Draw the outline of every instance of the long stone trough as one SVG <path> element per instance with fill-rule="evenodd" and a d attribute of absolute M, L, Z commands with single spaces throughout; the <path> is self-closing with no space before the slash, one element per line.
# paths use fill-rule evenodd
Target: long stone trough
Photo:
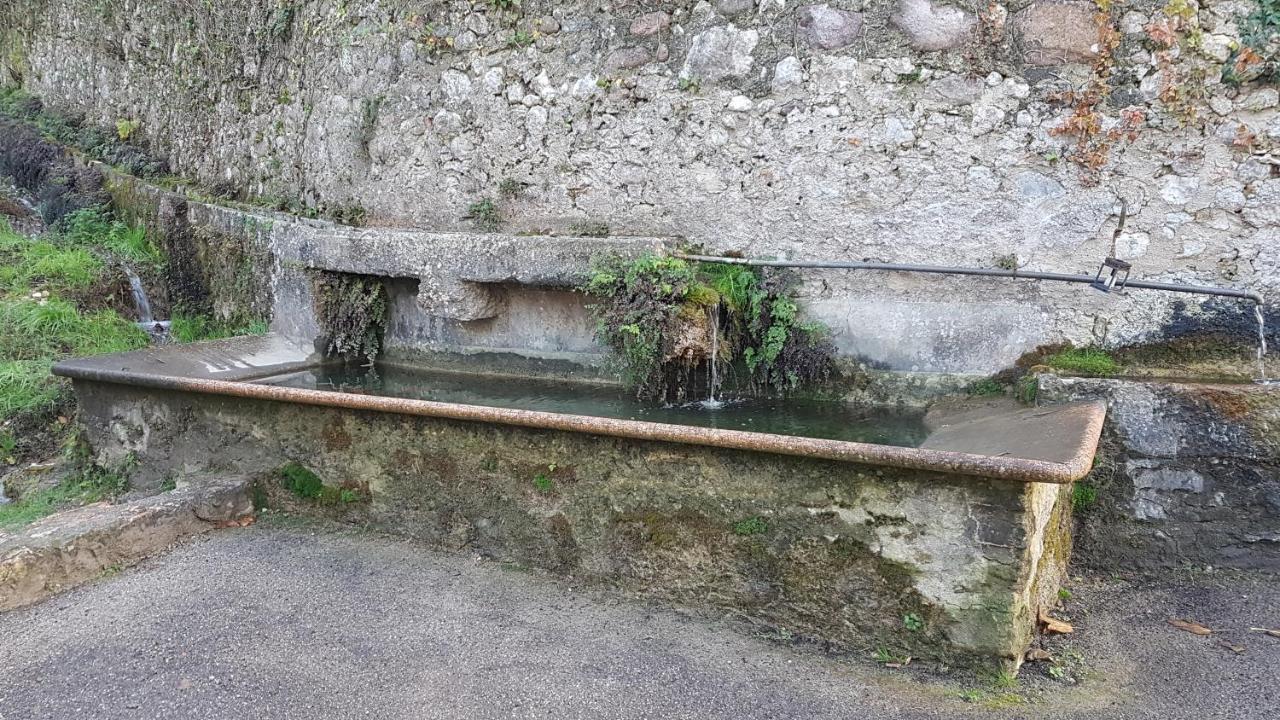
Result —
<path fill-rule="evenodd" d="M 965 664 L 1017 663 L 1032 640 L 1038 615 L 1054 602 L 1070 552 L 1070 485 L 1091 467 L 1106 410 L 1099 401 L 1038 408 L 995 406 L 952 410 L 930 424 L 930 434 L 915 448 L 278 386 L 256 381 L 317 365 L 310 348 L 270 335 L 67 361 L 54 371 L 72 379 L 99 463 L 136 459 L 133 484 L 145 490 L 177 475 L 236 473 L 258 477 L 260 499 L 294 509 L 325 514 L 452 548 L 739 619 L 790 635 L 818 639 L 839 650 L 892 652 Z M 327 489 L 307 501 L 286 490 L 281 467 L 306 467 Z"/>

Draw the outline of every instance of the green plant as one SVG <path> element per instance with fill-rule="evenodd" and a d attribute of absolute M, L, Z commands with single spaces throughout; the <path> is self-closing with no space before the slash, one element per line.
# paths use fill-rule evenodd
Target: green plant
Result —
<path fill-rule="evenodd" d="M 1256 8 L 1240 22 L 1240 45 L 1223 69 L 1223 80 L 1235 85 L 1255 80 L 1280 81 L 1280 0 L 1256 0 Z"/>
<path fill-rule="evenodd" d="M 1056 369 L 1077 373 L 1082 375 L 1102 377 L 1111 376 L 1120 372 L 1122 366 L 1107 351 L 1094 347 L 1076 348 L 1072 347 L 1055 353 L 1045 358 L 1044 363 Z"/>
<path fill-rule="evenodd" d="M 520 6 L 520 0 L 488 0 L 490 5 L 495 9 L 505 11 L 510 11 L 518 9 Z"/>
<path fill-rule="evenodd" d="M 969 384 L 966 390 L 967 394 L 974 396 L 983 396 L 1002 395 L 1005 391 L 1005 385 L 994 378 L 987 377 L 977 380 Z"/>
<path fill-rule="evenodd" d="M 1073 510 L 1078 513 L 1087 512 L 1097 501 L 1097 489 L 1092 485 L 1085 481 L 1079 481 L 1073 486 L 1071 499 Z"/>
<path fill-rule="evenodd" d="M 696 94 L 700 92 L 701 88 L 700 80 L 695 77 L 682 77 L 678 79 L 677 87 L 681 91 Z"/>
<path fill-rule="evenodd" d="M 1072 593 L 1069 589 L 1065 588 L 1060 588 L 1057 593 L 1057 596 L 1059 600 L 1064 602 L 1071 599 Z"/>
<path fill-rule="evenodd" d="M 173 316 L 170 323 L 169 334 L 171 340 L 178 343 L 186 343 L 240 336 L 265 334 L 269 329 L 267 322 L 261 319 L 238 321 L 221 321 L 207 315 L 191 315 L 180 313 Z"/>
<path fill-rule="evenodd" d="M 896 653 L 884 647 L 878 647 L 873 654 L 873 659 L 879 664 L 897 667 L 909 664 L 912 658 L 904 653 Z"/>
<path fill-rule="evenodd" d="M 920 615 L 916 613 L 907 613 L 903 618 L 904 627 L 911 632 L 918 632 L 924 629 L 925 625 L 924 621 Z"/>
<path fill-rule="evenodd" d="M 1067 676 L 1066 670 L 1063 666 L 1056 665 L 1050 665 L 1047 669 L 1047 674 L 1052 678 L 1056 680 L 1064 680 Z"/>
<path fill-rule="evenodd" d="M 116 132 L 119 138 L 122 142 L 127 142 L 140 126 L 140 121 L 131 119 L 118 119 L 115 123 Z"/>
<path fill-rule="evenodd" d="M 758 516 L 754 516 L 733 523 L 732 529 L 735 535 L 742 536 L 751 536 L 763 534 L 768 531 L 768 524 L 765 518 Z"/>
<path fill-rule="evenodd" d="M 834 349 L 823 326 L 801 321 L 795 298 L 798 283 L 793 273 L 716 263 L 698 264 L 667 256 L 647 255 L 628 261 L 616 259 L 600 262 L 582 290 L 598 299 L 591 307 L 600 340 L 614 352 L 624 378 L 642 397 L 677 402 L 684 399 L 695 370 L 711 362 L 743 365 L 744 375 L 757 390 L 783 392 L 824 382 L 834 370 Z"/>
<path fill-rule="evenodd" d="M 324 492 L 325 487 L 321 479 L 311 470 L 296 462 L 290 462 L 280 468 L 279 474 L 285 487 L 296 496 L 307 499 L 320 499 Z"/>
<path fill-rule="evenodd" d="M 502 223 L 500 211 L 494 201 L 489 198 L 483 198 L 468 206 L 468 215 L 477 229 L 483 232 L 497 232 L 500 228 Z"/>
<path fill-rule="evenodd" d="M 545 474 L 540 473 L 534 477 L 533 482 L 534 488 L 540 493 L 545 495 L 550 494 L 555 491 L 555 484 L 553 480 Z"/>
<path fill-rule="evenodd" d="M 344 504 L 354 503 L 360 501 L 360 496 L 357 491 L 347 488 L 342 488 L 339 493 L 339 501 Z"/>
<path fill-rule="evenodd" d="M 991 672 L 987 677 L 989 683 L 993 688 L 1006 690 L 1018 687 L 1018 680 L 1017 675 L 1013 672 L 1002 668 Z"/>
<path fill-rule="evenodd" d="M 1016 271 L 1020 265 L 1016 254 L 1010 253 L 997 256 L 993 259 L 995 267 L 1005 270 Z"/>
<path fill-rule="evenodd" d="M 508 199 L 514 199 L 520 196 L 524 189 L 523 183 L 512 178 L 508 177 L 503 179 L 499 184 L 498 189 L 499 195 Z"/>
<path fill-rule="evenodd" d="M 1039 383 L 1038 378 L 1033 374 L 1028 374 L 1018 379 L 1014 387 L 1014 396 L 1021 403 L 1025 405 L 1033 406 L 1037 403 Z"/>
<path fill-rule="evenodd" d="M 508 41 L 509 47 L 516 48 L 526 47 L 533 44 L 536 39 L 536 35 L 532 32 L 526 29 L 521 28 L 515 30 Z"/>
<path fill-rule="evenodd" d="M 382 281 L 375 277 L 325 271 L 320 271 L 312 278 L 318 324 L 326 339 L 326 355 L 372 364 L 381 350 L 382 340 L 386 328 L 388 300 L 386 288 Z"/>

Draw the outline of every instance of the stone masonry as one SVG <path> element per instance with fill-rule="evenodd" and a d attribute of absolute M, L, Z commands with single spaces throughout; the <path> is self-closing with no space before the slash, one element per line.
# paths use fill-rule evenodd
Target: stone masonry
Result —
<path fill-rule="evenodd" d="M 563 234 L 581 223 L 606 223 L 614 234 L 686 238 L 711 250 L 812 259 L 861 259 L 1090 273 L 1110 251 L 1134 263 L 1135 277 L 1280 290 L 1280 99 L 1274 86 L 1257 79 L 1226 83 L 1250 2 L 1116 3 L 1106 17 L 1085 0 L 996 2 L 911 0 L 616 2 L 526 0 L 505 11 L 486 1 L 318 0 L 296 3 L 232 0 L 199 11 L 162 1 L 39 0 L 0 12 L 5 82 L 17 82 L 58 108 L 103 124 L 136 119 L 138 136 L 185 175 L 264 196 L 367 208 L 371 223 L 443 231 L 471 229 L 470 207 L 484 197 L 494 201 L 508 233 Z M 1170 298 L 1150 291 L 1111 297 L 1080 288 L 1023 282 L 826 272 L 807 274 L 806 301 L 813 314 L 833 327 L 841 350 L 895 370 L 993 372 L 1034 346 L 1056 340 L 1122 342 L 1160 337 L 1173 312 Z M 1251 309 L 1230 304 L 1187 314 L 1207 325 L 1243 325 Z"/>

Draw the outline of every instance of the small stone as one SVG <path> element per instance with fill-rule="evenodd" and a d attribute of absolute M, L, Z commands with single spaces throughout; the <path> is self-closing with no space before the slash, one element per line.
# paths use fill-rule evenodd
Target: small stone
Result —
<path fill-rule="evenodd" d="M 593 96 L 601 90 L 597 76 L 591 75 L 587 75 L 576 80 L 570 87 L 570 95 L 575 98 L 584 99 Z"/>
<path fill-rule="evenodd" d="M 1231 57 L 1234 40 L 1230 36 L 1217 34 L 1212 35 L 1205 35 L 1199 50 L 1207 57 L 1217 62 L 1225 62 Z"/>
<path fill-rule="evenodd" d="M 635 69 L 648 63 L 651 58 L 649 51 L 641 47 L 629 47 L 616 50 L 607 56 L 604 65 L 604 69 L 607 74 L 623 70 Z"/>
<path fill-rule="evenodd" d="M 450 137 L 459 133 L 462 129 L 463 122 L 461 116 L 451 111 L 442 109 L 432 118 L 431 125 L 436 132 L 446 137 Z"/>
<path fill-rule="evenodd" d="M 630 34 L 642 37 L 653 35 L 669 28 L 671 20 L 669 13 L 657 11 L 641 15 L 633 20 L 630 26 Z"/>
<path fill-rule="evenodd" d="M 745 96 L 741 95 L 736 95 L 730 101 L 727 107 L 730 111 L 739 113 L 748 112 L 753 108 L 753 102 Z"/>
<path fill-rule="evenodd" d="M 440 80 L 440 87 L 445 97 L 446 104 L 458 104 L 464 102 L 468 99 L 472 89 L 471 81 L 465 73 L 451 69 L 442 73 Z"/>
<path fill-rule="evenodd" d="M 1276 107 L 1280 102 L 1280 91 L 1274 88 L 1264 88 L 1255 91 L 1244 97 L 1239 103 L 1239 107 L 1244 110 L 1252 112 L 1257 112 Z"/>
<path fill-rule="evenodd" d="M 1182 206 L 1190 202 L 1201 187 L 1199 178 L 1174 175 L 1168 175 L 1162 179 L 1161 186 L 1159 193 L 1162 199 L 1171 205 Z"/>
<path fill-rule="evenodd" d="M 525 118 L 525 126 L 528 133 L 535 136 L 540 136 L 545 128 L 548 117 L 548 112 L 545 107 L 538 106 L 530 109 Z"/>
<path fill-rule="evenodd" d="M 1026 60 L 1030 65 L 1049 66 L 1067 63 L 1080 63 L 1092 61 L 1097 55 L 1098 32 L 1094 17 L 1097 6 L 1084 0 L 1044 0 L 1031 5 L 1016 14 L 1016 23 L 1021 33 L 1026 52 Z"/>
<path fill-rule="evenodd" d="M 988 87 L 995 87 L 1001 84 L 1005 78 L 998 72 L 993 71 L 986 76 L 985 82 Z"/>
<path fill-rule="evenodd" d="M 532 108 L 541 104 L 541 98 L 537 95 L 533 93 L 528 93 L 521 99 L 521 103 L 526 107 Z"/>
<path fill-rule="evenodd" d="M 911 144 L 915 141 L 916 137 L 914 133 L 903 119 L 895 117 L 890 117 L 885 119 L 884 126 L 884 133 L 885 139 L 888 144 L 899 146 L 906 146 Z"/>
<path fill-rule="evenodd" d="M 730 18 L 750 12 L 755 8 L 755 0 L 715 0 L 715 9 L 722 15 Z"/>
<path fill-rule="evenodd" d="M 958 75 L 949 75 L 936 80 L 928 84 L 925 94 L 926 99 L 935 104 L 945 106 L 960 106 L 974 103 L 982 96 L 984 85 L 982 81 L 975 78 Z"/>
<path fill-rule="evenodd" d="M 1035 204 L 1043 200 L 1061 197 L 1067 192 L 1061 183 L 1054 179 L 1034 171 L 1025 171 L 1014 177 L 1013 182 L 1019 197 L 1028 204 Z"/>
<path fill-rule="evenodd" d="M 468 16 L 465 21 L 465 27 L 480 37 L 489 33 L 490 29 L 489 23 L 486 15 L 479 13 L 475 13 Z"/>
<path fill-rule="evenodd" d="M 1148 17 L 1142 13 L 1135 11 L 1128 11 L 1121 17 L 1120 28 L 1122 33 L 1131 35 L 1140 34 L 1145 34 L 1145 27 L 1148 23 Z"/>
<path fill-rule="evenodd" d="M 525 95 L 525 88 L 519 83 L 513 83 L 508 85 L 505 92 L 508 102 L 514 104 L 520 103 Z"/>
<path fill-rule="evenodd" d="M 958 8 L 947 6 L 936 6 L 929 0 L 900 0 L 892 19 L 893 23 L 906 34 L 913 48 L 922 51 L 938 51 L 956 48 L 963 44 L 970 36 L 976 23 L 975 17 Z"/>
<path fill-rule="evenodd" d="M 655 59 L 659 62 L 666 62 L 670 57 L 670 51 L 668 46 L 664 43 L 659 45 L 655 54 Z"/>
<path fill-rule="evenodd" d="M 551 16 L 543 16 L 535 21 L 535 26 L 539 32 L 545 35 L 557 34 L 561 29 L 561 25 L 558 20 Z"/>
<path fill-rule="evenodd" d="M 692 39 L 680 76 L 686 78 L 695 78 L 701 81 L 713 82 L 746 75 L 751 71 L 754 61 L 752 55 L 760 37 L 756 30 L 741 30 L 732 25 L 710 28 Z"/>
<path fill-rule="evenodd" d="M 884 60 L 886 69 L 894 76 L 904 76 L 913 74 L 916 70 L 915 64 L 907 57 L 895 57 Z"/>
<path fill-rule="evenodd" d="M 498 67 L 494 67 L 485 72 L 482 81 L 486 89 L 490 94 L 497 95 L 502 93 L 504 85 L 504 72 L 502 68 Z"/>
<path fill-rule="evenodd" d="M 826 4 L 802 6 L 797 13 L 798 27 L 811 46 L 827 50 L 834 50 L 851 45 L 860 35 L 863 24 L 863 17 L 861 13 L 835 9 Z"/>
<path fill-rule="evenodd" d="M 804 78 L 804 70 L 801 62 L 796 56 L 789 56 L 779 61 L 775 66 L 773 80 L 773 90 L 777 92 L 802 85 Z"/>

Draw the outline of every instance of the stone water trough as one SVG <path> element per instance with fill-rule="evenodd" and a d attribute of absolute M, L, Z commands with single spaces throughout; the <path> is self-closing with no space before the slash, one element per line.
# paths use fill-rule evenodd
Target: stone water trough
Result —
<path fill-rule="evenodd" d="M 314 352 L 275 334 L 68 361 L 54 371 L 73 380 L 97 460 L 108 464 L 135 457 L 134 487 L 158 490 L 166 478 L 198 473 L 257 474 L 261 498 L 506 561 L 746 621 L 788 636 L 815 638 L 836 649 L 891 652 L 967 664 L 1017 663 L 1033 638 L 1039 613 L 1054 601 L 1069 556 L 1070 484 L 1089 472 L 1104 420 L 1102 402 L 1078 402 L 1043 408 L 997 405 L 935 409 L 924 419 L 929 433 L 915 448 L 295 387 L 268 380 L 317 370 Z M 303 501 L 284 489 L 280 468 L 303 466 L 336 492 Z"/>

